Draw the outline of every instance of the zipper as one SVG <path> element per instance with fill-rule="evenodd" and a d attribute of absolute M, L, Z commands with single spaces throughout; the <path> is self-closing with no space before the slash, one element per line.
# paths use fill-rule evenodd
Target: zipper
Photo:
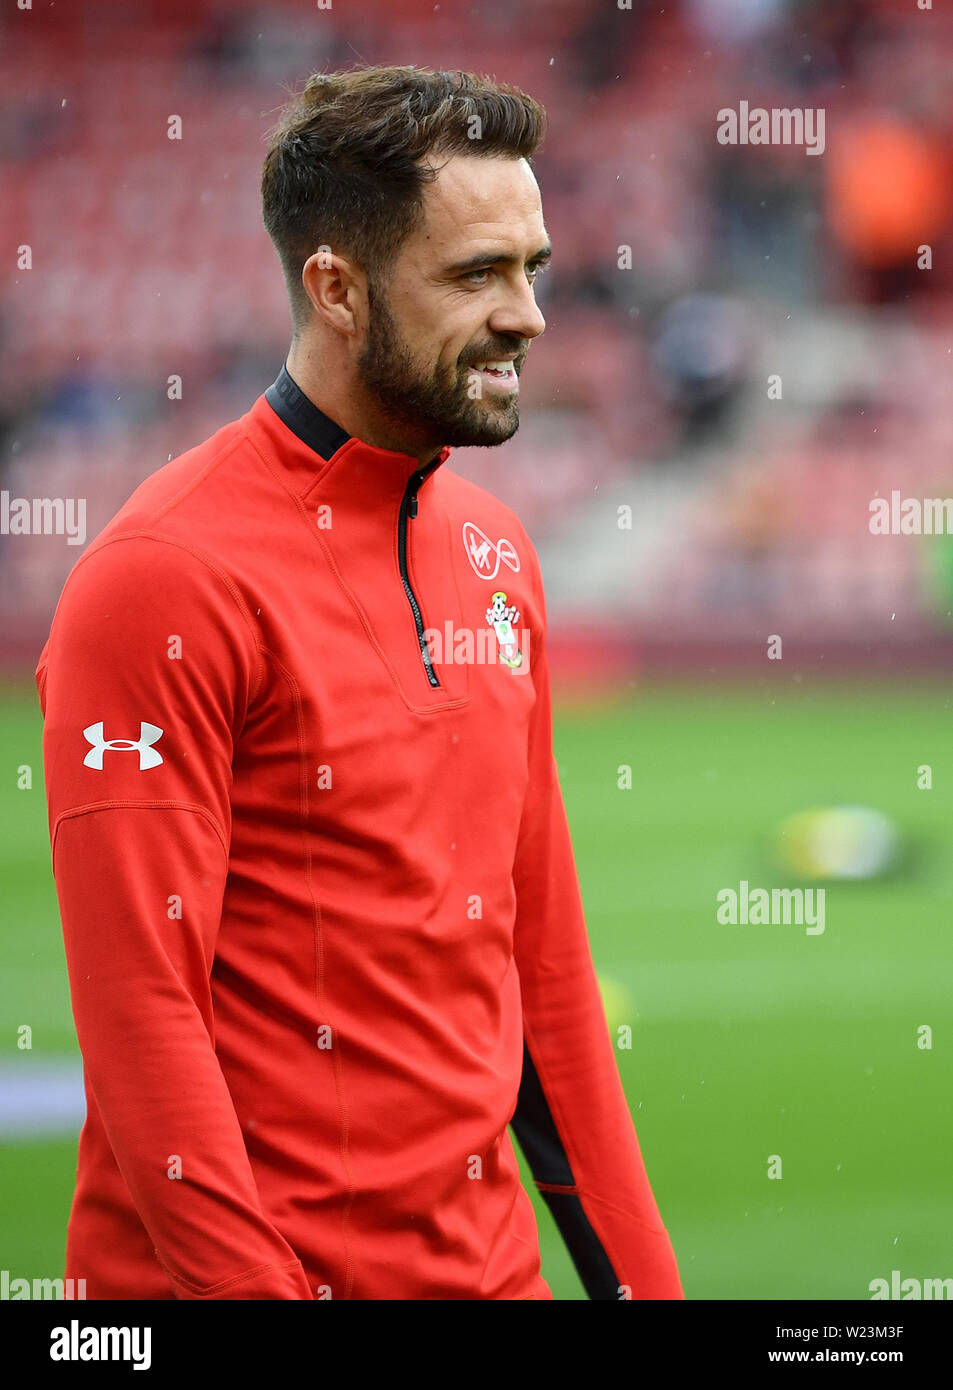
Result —
<path fill-rule="evenodd" d="M 415 471 L 409 478 L 401 503 L 398 522 L 398 558 L 402 584 L 413 614 L 422 658 L 430 686 L 439 689 L 440 683 L 436 676 L 424 634 L 424 628 L 421 613 L 416 597 L 409 581 L 406 560 L 407 536 L 407 520 L 416 518 L 418 510 L 417 492 L 422 483 L 439 462 L 439 457 L 425 468 Z"/>

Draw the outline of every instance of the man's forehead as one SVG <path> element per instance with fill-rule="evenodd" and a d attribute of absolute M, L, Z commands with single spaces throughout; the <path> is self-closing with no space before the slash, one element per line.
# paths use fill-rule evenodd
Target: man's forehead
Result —
<path fill-rule="evenodd" d="M 511 247 L 527 238 L 539 240 L 544 234 L 543 219 L 539 189 L 527 160 L 487 156 L 456 156 L 443 163 L 435 181 L 424 186 L 424 222 L 414 240 L 429 250 L 449 248 L 482 240 L 505 240 Z"/>

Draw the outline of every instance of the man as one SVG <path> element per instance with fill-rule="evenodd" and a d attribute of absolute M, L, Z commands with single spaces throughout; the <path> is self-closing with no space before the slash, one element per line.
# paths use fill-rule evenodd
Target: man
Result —
<path fill-rule="evenodd" d="M 295 333 L 285 369 L 245 415 L 146 480 L 80 559 L 66 585 L 38 668 L 53 859 L 88 1100 L 67 1247 L 67 1274 L 86 1277 L 88 1296 L 151 1299 L 547 1299 L 535 1219 L 506 1129 L 512 1124 L 592 1299 L 683 1297 L 621 1086 L 592 962 L 553 753 L 543 590 L 535 551 L 514 513 L 445 466 L 452 445 L 499 445 L 518 428 L 518 379 L 530 342 L 544 330 L 532 285 L 550 251 L 530 159 L 541 135 L 542 110 L 527 96 L 477 77 L 397 67 L 312 77 L 275 132 L 263 175 L 263 214 L 288 279 Z"/>

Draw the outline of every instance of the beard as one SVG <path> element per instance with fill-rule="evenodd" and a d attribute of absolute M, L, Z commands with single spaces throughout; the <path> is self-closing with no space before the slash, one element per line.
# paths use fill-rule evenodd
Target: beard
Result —
<path fill-rule="evenodd" d="M 395 438 L 405 442 L 394 447 L 400 449 L 411 442 L 426 447 L 497 446 L 511 437 L 519 427 L 518 394 L 491 396 L 488 401 L 469 397 L 471 363 L 449 367 L 420 367 L 403 336 L 385 298 L 368 285 L 369 317 L 367 339 L 356 362 L 360 383 Z M 473 361 L 492 360 L 515 349 L 511 346 L 496 345 Z M 518 354 L 514 367 L 519 371 L 524 357 Z"/>

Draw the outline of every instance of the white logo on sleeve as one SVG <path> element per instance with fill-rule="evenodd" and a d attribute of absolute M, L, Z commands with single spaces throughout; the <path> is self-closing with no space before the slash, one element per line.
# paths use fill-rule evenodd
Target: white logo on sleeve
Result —
<path fill-rule="evenodd" d="M 124 751 L 139 750 L 139 771 L 158 766 L 164 762 L 162 756 L 154 750 L 153 745 L 162 737 L 164 730 L 150 723 L 140 721 L 140 735 L 138 740 L 118 739 L 104 741 L 104 722 L 101 721 L 84 729 L 84 736 L 92 746 L 91 751 L 84 757 L 84 766 L 103 771 L 103 759 L 105 750 Z"/>

